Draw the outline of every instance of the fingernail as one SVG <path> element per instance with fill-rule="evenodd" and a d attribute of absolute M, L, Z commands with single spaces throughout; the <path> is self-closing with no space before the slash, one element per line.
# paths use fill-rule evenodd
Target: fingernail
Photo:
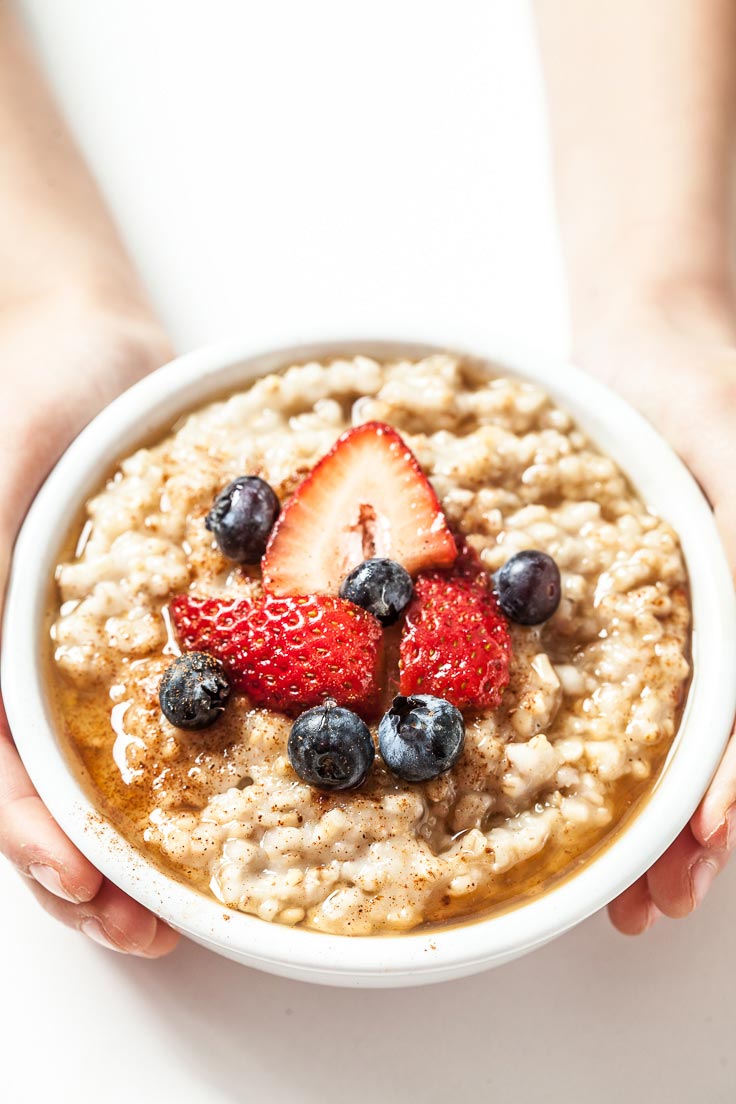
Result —
<path fill-rule="evenodd" d="M 736 806 L 731 806 L 726 812 L 722 820 L 714 831 L 707 837 L 706 842 L 708 846 L 713 850 L 723 850 L 730 851 L 736 841 Z"/>
<path fill-rule="evenodd" d="M 726 835 L 724 849 L 730 851 L 736 841 L 736 806 L 732 806 L 728 811 L 725 818 L 726 826 Z"/>
<path fill-rule="evenodd" d="M 33 878 L 37 882 L 44 888 L 55 896 L 72 903 L 79 903 L 79 899 L 65 889 L 62 883 L 61 878 L 56 869 L 48 865 L 39 863 L 29 865 L 28 872 Z"/>
<path fill-rule="evenodd" d="M 701 905 L 717 873 L 717 868 L 715 864 L 706 858 L 699 858 L 691 869 L 690 874 L 693 901 L 696 908 Z"/>
<path fill-rule="evenodd" d="M 104 947 L 120 953 L 124 953 L 120 947 L 110 939 L 99 921 L 95 917 L 90 917 L 81 922 L 80 929 L 82 932 L 95 942 Z"/>

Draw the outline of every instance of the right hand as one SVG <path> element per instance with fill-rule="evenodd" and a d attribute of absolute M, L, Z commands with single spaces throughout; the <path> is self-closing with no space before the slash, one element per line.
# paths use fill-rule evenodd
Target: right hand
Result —
<path fill-rule="evenodd" d="M 57 458 L 81 428 L 118 393 L 169 358 L 172 352 L 158 325 L 138 309 L 130 311 L 73 295 L 33 301 L 0 316 L 0 604 L 4 594 L 13 541 L 34 494 Z M 174 949 L 178 934 L 102 876 L 59 828 L 37 794 L 17 752 L 0 699 L 0 850 L 24 877 L 43 908 L 59 920 L 111 949 L 156 958 Z"/>
<path fill-rule="evenodd" d="M 698 309 L 685 309 L 674 299 L 644 301 L 625 325 L 594 327 L 579 341 L 578 354 L 581 363 L 618 390 L 656 424 L 691 469 L 712 504 L 730 566 L 736 579 L 736 494 L 730 461 L 736 429 L 736 320 L 725 293 L 723 306 L 701 305 L 696 293 L 692 295 Z M 732 734 L 717 772 L 690 823 L 651 868 L 608 907 L 613 924 L 625 934 L 640 934 L 663 916 L 683 918 L 699 906 L 736 845 L 736 733 Z"/>

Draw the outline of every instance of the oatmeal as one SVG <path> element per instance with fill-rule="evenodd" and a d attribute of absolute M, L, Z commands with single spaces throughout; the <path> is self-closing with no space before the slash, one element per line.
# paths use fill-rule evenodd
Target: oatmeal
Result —
<path fill-rule="evenodd" d="M 351 936 L 396 931 L 465 916 L 541 890 L 553 876 L 583 861 L 651 785 L 675 732 L 688 672 L 689 614 L 686 573 L 675 532 L 645 506 L 619 470 L 539 388 L 515 379 L 488 378 L 480 367 L 447 354 L 381 364 L 365 357 L 296 366 L 185 417 L 164 440 L 127 458 L 90 503 L 75 549 L 57 569 L 59 600 L 53 627 L 53 682 L 61 724 L 106 816 L 153 859 L 230 906 L 272 921 Z M 344 514 L 347 506 L 307 481 L 346 430 L 379 423 L 388 441 L 396 430 L 430 483 L 416 516 L 395 509 L 390 524 L 416 557 L 394 556 L 410 570 L 413 602 L 388 625 L 338 596 L 335 579 L 367 556 L 384 556 L 385 521 L 373 511 L 344 563 L 330 542 L 330 502 Z M 332 792 L 304 780 L 288 740 L 296 718 L 319 705 L 320 684 L 310 698 L 298 682 L 308 676 L 299 647 L 287 655 L 290 664 L 258 683 L 254 656 L 270 649 L 266 611 L 292 599 L 264 595 L 264 577 L 286 595 L 303 593 L 314 577 L 320 618 L 342 643 L 340 657 L 325 657 L 340 705 L 370 730 L 356 787 Z M 381 716 L 415 665 L 435 653 L 406 644 L 412 627 L 428 608 L 426 593 L 455 577 L 459 624 L 467 601 L 483 603 L 473 628 L 498 644 L 477 687 L 475 651 L 461 679 L 437 633 L 437 672 L 418 670 L 411 691 L 449 699 L 465 733 L 435 777 L 415 782 L 388 768 L 379 748 Z M 269 549 L 264 563 L 237 563 L 224 554 L 205 521 L 224 486 L 244 475 L 260 477 L 281 501 L 279 560 Z M 215 722 L 196 731 L 171 722 L 162 710 L 161 683 L 177 656 L 195 647 L 221 656 L 233 685 L 229 698 L 220 685 Z M 561 581 L 553 615 L 534 625 L 505 619 L 492 592 L 494 574 L 526 550 L 539 550 L 556 563 Z M 229 624 L 192 635 L 191 610 L 201 618 L 212 609 L 229 612 Z M 422 510 L 435 503 L 442 522 L 421 530 Z M 451 563 L 457 547 L 474 566 L 470 577 Z M 381 702 L 373 701 L 371 678 L 381 669 Z M 301 517 L 288 504 L 298 493 L 307 504 Z M 370 621 L 370 647 L 363 645 L 363 621 Z"/>

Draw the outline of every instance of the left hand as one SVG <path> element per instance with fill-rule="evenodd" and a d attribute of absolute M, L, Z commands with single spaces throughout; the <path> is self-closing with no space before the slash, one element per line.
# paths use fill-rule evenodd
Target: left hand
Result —
<path fill-rule="evenodd" d="M 3 311 L 0 325 L 0 611 L 13 540 L 37 487 L 71 439 L 104 405 L 126 387 L 170 357 L 169 346 L 157 322 L 139 307 L 106 303 L 83 293 L 34 297 L 20 309 Z M 0 698 L 0 851 L 23 875 L 42 907 L 58 920 L 110 948 L 147 957 L 159 957 L 174 948 L 178 937 L 168 926 L 104 877 L 64 834 L 41 801 L 17 753 Z"/>
<path fill-rule="evenodd" d="M 736 321 L 728 307 L 706 303 L 659 301 L 642 308 L 622 323 L 596 329 L 579 340 L 577 361 L 615 388 L 655 424 L 693 472 L 711 502 L 732 570 L 736 572 L 736 483 L 733 478 L 733 459 L 736 436 Z M 733 732 L 720 766 L 690 823 L 656 863 L 608 907 L 611 920 L 623 934 L 640 934 L 662 916 L 682 918 L 699 906 L 736 843 L 736 736 Z"/>

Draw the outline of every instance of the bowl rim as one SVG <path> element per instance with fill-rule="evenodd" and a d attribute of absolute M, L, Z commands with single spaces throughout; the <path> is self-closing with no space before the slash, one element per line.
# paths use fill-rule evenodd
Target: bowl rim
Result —
<path fill-rule="evenodd" d="M 730 571 L 710 507 L 691 474 L 656 430 L 620 397 L 573 365 L 532 354 L 517 360 L 459 349 L 456 343 L 346 338 L 297 342 L 261 351 L 248 338 L 211 345 L 177 358 L 131 387 L 102 411 L 78 436 L 55 466 L 35 498 L 16 541 L 4 613 L 0 670 L 5 708 L 18 750 L 42 799 L 67 835 L 111 881 L 193 939 L 251 966 L 294 977 L 338 984 L 413 984 L 474 972 L 539 946 L 593 914 L 639 877 L 676 837 L 694 811 L 722 756 L 736 708 L 736 603 Z M 690 575 L 693 622 L 693 676 L 681 724 L 661 774 L 642 807 L 597 856 L 539 896 L 499 914 L 433 930 L 375 936 L 340 936 L 278 925 L 232 910 L 163 872 L 125 840 L 97 810 L 70 767 L 55 728 L 47 695 L 43 660 L 48 589 L 60 542 L 48 536 L 67 532 L 70 519 L 115 462 L 186 411 L 288 363 L 346 355 L 417 357 L 447 350 L 482 359 L 498 370 L 539 384 L 578 421 L 600 449 L 616 461 L 639 491 L 678 530 Z"/>

